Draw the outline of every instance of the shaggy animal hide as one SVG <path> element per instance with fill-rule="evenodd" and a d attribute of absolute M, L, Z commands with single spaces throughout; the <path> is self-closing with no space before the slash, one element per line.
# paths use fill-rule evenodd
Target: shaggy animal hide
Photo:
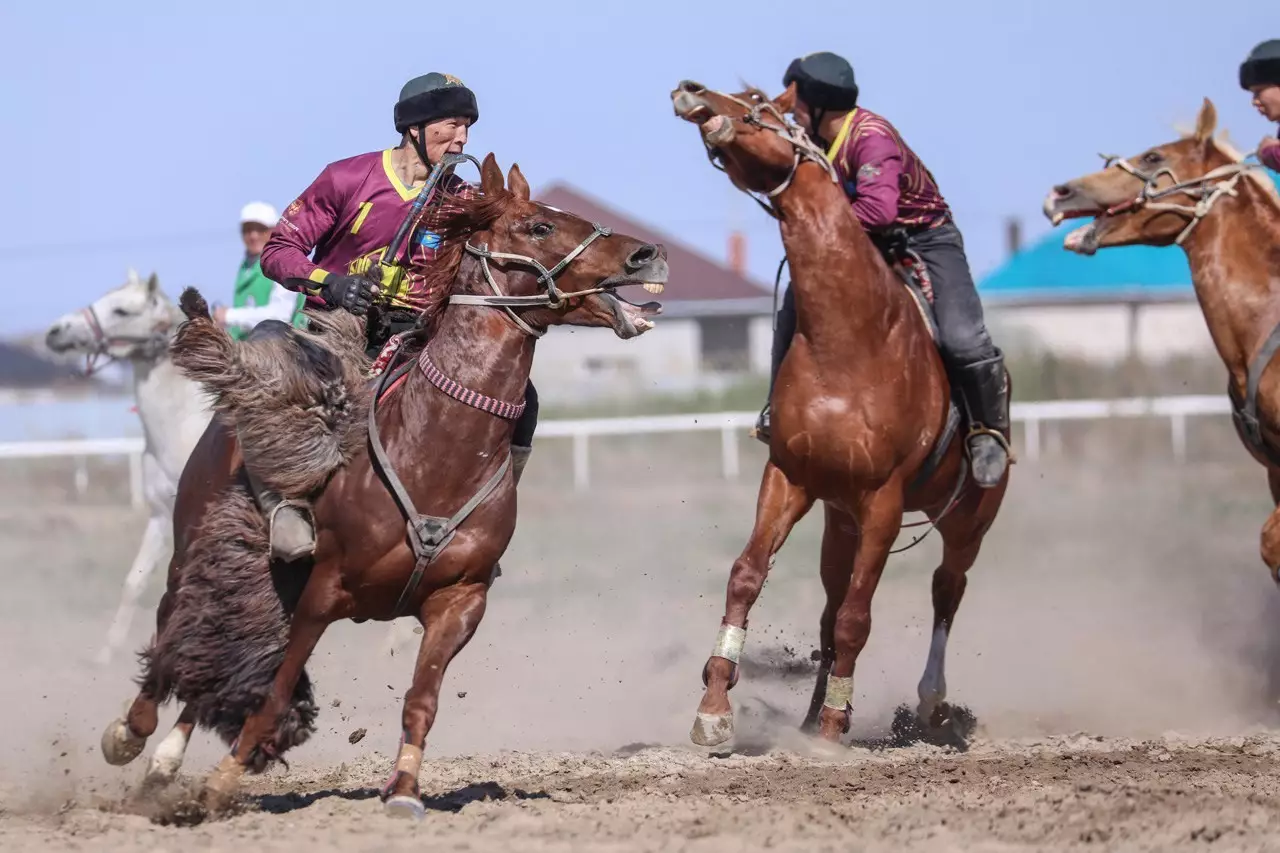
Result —
<path fill-rule="evenodd" d="M 206 302 L 193 287 L 181 295 L 180 306 L 187 319 L 178 330 L 171 348 L 172 361 L 209 394 L 214 410 L 234 429 L 246 464 L 264 485 L 285 497 L 307 498 L 321 488 L 333 472 L 363 449 L 372 390 L 366 374 L 371 362 L 365 354 L 364 322 L 344 311 L 304 311 L 309 323 L 305 331 L 271 320 L 260 324 L 243 341 L 236 341 L 212 321 Z"/>
<path fill-rule="evenodd" d="M 265 521 L 244 485 L 233 485 L 213 503 L 187 553 L 171 613 L 165 626 L 142 656 L 143 672 L 138 683 L 155 685 L 159 702 L 175 697 L 194 711 L 199 725 L 214 730 L 229 745 L 238 737 L 245 719 L 263 705 L 284 656 L 292 611 L 307 576 L 295 567 L 281 567 L 279 577 L 272 574 Z M 305 742 L 314 731 L 317 712 L 309 676 L 304 670 L 294 691 L 288 711 L 282 717 L 270 743 L 251 758 L 251 769 L 259 771 L 292 747 Z"/>

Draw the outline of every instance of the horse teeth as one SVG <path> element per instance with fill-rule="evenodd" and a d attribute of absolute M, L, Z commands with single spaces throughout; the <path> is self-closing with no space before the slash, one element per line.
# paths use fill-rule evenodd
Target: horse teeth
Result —
<path fill-rule="evenodd" d="M 653 328 L 655 324 L 644 318 L 637 318 L 634 322 L 634 324 L 638 330 L 645 331 Z"/>
<path fill-rule="evenodd" d="M 643 285 L 644 289 L 649 292 L 655 294 L 662 294 L 666 286 L 662 283 L 658 282 L 645 282 Z"/>
<path fill-rule="evenodd" d="M 1053 226 L 1057 226 L 1065 219 L 1065 215 L 1061 212 L 1057 212 L 1053 214 L 1051 221 Z"/>

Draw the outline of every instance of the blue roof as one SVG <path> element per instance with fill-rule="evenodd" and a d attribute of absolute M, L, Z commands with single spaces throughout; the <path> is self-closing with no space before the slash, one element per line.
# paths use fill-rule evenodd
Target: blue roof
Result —
<path fill-rule="evenodd" d="M 982 278 L 977 287 L 985 299 L 1100 299 L 1134 295 L 1161 296 L 1185 293 L 1190 296 L 1192 288 L 1190 272 L 1184 251 L 1178 247 L 1129 246 L 1101 249 L 1093 256 L 1078 255 L 1063 248 L 1063 239 L 1070 231 L 1083 225 L 1088 220 L 1076 219 L 1065 222 Z M 1268 170 L 1269 176 L 1280 185 L 1280 174 Z"/>

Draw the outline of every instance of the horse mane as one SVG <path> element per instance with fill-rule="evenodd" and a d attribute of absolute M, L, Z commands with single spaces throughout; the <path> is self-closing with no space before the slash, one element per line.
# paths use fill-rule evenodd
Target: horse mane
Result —
<path fill-rule="evenodd" d="M 484 195 L 473 185 L 464 183 L 459 190 L 446 193 L 441 198 L 438 218 L 431 226 L 440 237 L 441 243 L 431 264 L 422 270 L 423 292 L 430 294 L 448 295 L 454 291 L 466 241 L 471 235 L 488 227 L 504 213 L 512 203 L 513 195 L 504 189 L 492 195 Z"/>
<path fill-rule="evenodd" d="M 1214 134 L 1211 141 L 1216 150 L 1230 161 L 1234 163 L 1241 163 L 1245 158 L 1246 154 L 1229 141 L 1226 135 L 1226 130 Z M 1259 169 L 1251 169 L 1245 173 L 1245 179 L 1253 181 L 1258 188 L 1263 190 L 1265 195 L 1274 202 L 1280 205 L 1280 190 L 1272 180 Z M 1193 130 L 1180 129 L 1180 139 L 1190 139 L 1195 135 Z"/>

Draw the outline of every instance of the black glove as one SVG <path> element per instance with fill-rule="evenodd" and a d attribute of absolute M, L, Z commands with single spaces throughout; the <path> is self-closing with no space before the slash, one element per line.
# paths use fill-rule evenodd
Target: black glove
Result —
<path fill-rule="evenodd" d="M 362 276 L 341 276 L 331 274 L 320 287 L 320 296 L 327 304 L 344 309 L 356 316 L 362 316 L 368 311 L 373 297 L 374 283 Z"/>

